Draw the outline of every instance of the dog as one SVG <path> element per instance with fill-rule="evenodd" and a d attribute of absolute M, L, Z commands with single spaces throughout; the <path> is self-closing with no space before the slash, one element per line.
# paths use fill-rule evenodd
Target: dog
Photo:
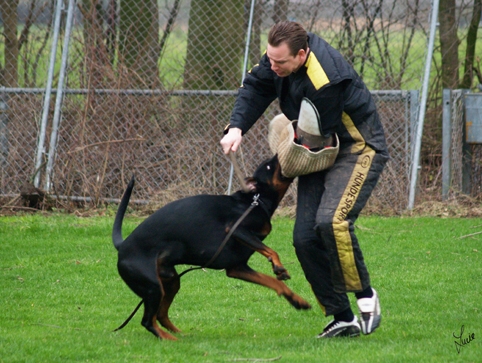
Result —
<path fill-rule="evenodd" d="M 178 338 L 160 328 L 157 321 L 165 328 L 174 333 L 181 331 L 169 320 L 168 311 L 174 298 L 180 287 L 180 277 L 174 266 L 181 264 L 200 266 L 212 269 L 225 269 L 227 276 L 258 284 L 272 289 L 297 309 L 311 309 L 310 304 L 292 291 L 281 281 L 291 278 L 281 262 L 277 253 L 261 242 L 271 231 L 271 217 L 293 180 L 282 176 L 277 155 L 261 163 L 252 176 L 244 179 L 250 191 L 238 191 L 230 195 L 198 195 L 181 199 L 167 204 L 146 219 L 124 240 L 122 236 L 122 223 L 136 179 L 132 178 L 122 198 L 115 218 L 112 235 L 113 244 L 118 251 L 118 271 L 121 277 L 133 292 L 143 299 L 144 312 L 141 324 L 158 338 L 173 340 Z M 255 271 L 248 266 L 248 260 L 256 251 L 268 259 L 277 278 Z"/>

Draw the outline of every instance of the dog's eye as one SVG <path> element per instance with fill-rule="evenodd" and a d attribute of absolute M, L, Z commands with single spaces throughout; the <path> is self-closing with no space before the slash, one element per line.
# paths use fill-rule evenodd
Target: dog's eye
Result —
<path fill-rule="evenodd" d="M 271 169 L 270 165 L 267 165 L 267 170 L 270 170 Z"/>

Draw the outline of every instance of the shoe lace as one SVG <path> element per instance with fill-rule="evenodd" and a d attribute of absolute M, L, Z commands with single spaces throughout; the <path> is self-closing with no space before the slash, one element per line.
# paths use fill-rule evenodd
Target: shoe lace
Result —
<path fill-rule="evenodd" d="M 337 327 L 342 322 L 334 320 L 326 326 L 324 330 L 324 333 L 327 333 L 331 331 Z"/>

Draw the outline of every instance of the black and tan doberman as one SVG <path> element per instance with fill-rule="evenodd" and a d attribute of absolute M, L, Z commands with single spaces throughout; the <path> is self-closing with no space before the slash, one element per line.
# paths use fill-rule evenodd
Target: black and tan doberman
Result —
<path fill-rule="evenodd" d="M 227 276 L 262 285 L 272 289 L 279 295 L 285 297 L 291 305 L 298 309 L 310 309 L 309 303 L 289 289 L 283 281 L 290 277 L 280 261 L 277 253 L 261 242 L 271 231 L 271 217 L 293 180 L 282 176 L 277 156 L 260 164 L 252 177 L 245 178 L 250 191 L 238 191 L 231 195 L 199 195 L 178 200 L 166 205 L 147 218 L 124 240 L 122 236 L 122 222 L 134 185 L 134 177 L 130 182 L 123 196 L 116 215 L 112 235 L 114 245 L 118 251 L 118 271 L 125 283 L 143 300 L 144 310 L 142 325 L 159 338 L 175 340 L 174 336 L 159 327 L 156 320 L 164 327 L 172 332 L 180 331 L 169 319 L 168 310 L 176 294 L 180 288 L 180 278 L 174 266 L 181 264 L 200 266 L 205 266 L 211 269 L 225 269 Z M 247 264 L 249 259 L 255 251 L 260 253 L 270 261 L 276 278 L 254 271 Z"/>

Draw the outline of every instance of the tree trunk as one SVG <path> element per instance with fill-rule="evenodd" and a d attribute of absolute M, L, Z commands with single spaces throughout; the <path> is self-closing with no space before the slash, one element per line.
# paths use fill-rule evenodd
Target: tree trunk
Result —
<path fill-rule="evenodd" d="M 236 89 L 240 85 L 245 30 L 243 26 L 243 10 L 244 0 L 234 0 L 230 1 L 218 0 L 193 0 L 191 4 L 186 62 L 184 74 L 184 89 L 199 89 L 222 90 Z"/>
<path fill-rule="evenodd" d="M 4 51 L 5 65 L 3 71 L 3 77 L 0 77 L 1 84 L 6 87 L 18 87 L 18 58 L 19 52 L 17 34 L 17 7 L 20 0 L 0 0 L 0 11 L 2 15 L 4 29 L 3 36 L 5 40 L 4 47 Z"/>
<path fill-rule="evenodd" d="M 107 51 L 109 55 L 109 60 L 113 66 L 115 59 L 115 53 L 117 45 L 117 18 L 118 8 L 116 0 L 109 0 L 107 7 L 107 18 L 106 41 L 106 45 Z"/>
<path fill-rule="evenodd" d="M 477 40 L 477 34 L 481 17 L 482 9 L 482 0 L 474 0 L 474 5 L 473 9 L 471 22 L 468 29 L 467 38 L 467 43 L 465 59 L 464 72 L 463 80 L 460 86 L 461 88 L 470 89 L 472 85 L 472 83 L 474 76 L 474 59 Z"/>
<path fill-rule="evenodd" d="M 343 28 L 339 42 L 339 48 L 343 53 L 347 60 L 352 64 L 354 64 L 354 53 L 355 45 L 353 42 L 354 36 L 353 38 L 352 23 L 351 25 L 352 19 L 356 20 L 356 17 L 354 13 L 354 8 L 356 5 L 351 2 L 346 0 L 342 0 L 342 22 Z"/>
<path fill-rule="evenodd" d="M 84 50 L 84 61 L 88 76 L 86 88 L 92 88 L 96 89 L 105 87 L 104 78 L 108 73 L 105 68 L 110 66 L 109 56 L 104 42 L 103 21 L 103 14 L 100 0 L 83 0 L 81 9 L 83 14 Z"/>
<path fill-rule="evenodd" d="M 455 0 L 440 0 L 439 15 L 439 27 L 442 61 L 442 82 L 443 88 L 453 89 L 458 87 L 458 52 L 459 40 L 457 34 L 457 26 L 455 13 L 456 11 L 456 4 Z"/>
<path fill-rule="evenodd" d="M 136 86 L 142 88 L 154 88 L 159 87 L 158 63 L 159 51 L 159 18 L 157 0 L 123 0 L 120 4 L 119 49 L 119 60 L 126 70 L 128 75 L 127 80 L 132 86 Z"/>
<path fill-rule="evenodd" d="M 263 9 L 263 5 L 259 0 L 255 2 L 252 26 L 251 39 L 249 50 L 249 57 L 248 70 L 258 63 L 261 57 L 261 30 Z M 249 23 L 249 19 L 250 13 L 246 12 L 245 20 L 246 28 L 248 27 Z M 245 5 L 246 9 L 250 9 L 252 0 L 246 0 Z"/>
<path fill-rule="evenodd" d="M 288 9 L 289 5 L 289 0 L 276 0 L 274 4 L 274 10 L 273 19 L 274 23 L 278 23 L 278 22 L 287 20 Z"/>

